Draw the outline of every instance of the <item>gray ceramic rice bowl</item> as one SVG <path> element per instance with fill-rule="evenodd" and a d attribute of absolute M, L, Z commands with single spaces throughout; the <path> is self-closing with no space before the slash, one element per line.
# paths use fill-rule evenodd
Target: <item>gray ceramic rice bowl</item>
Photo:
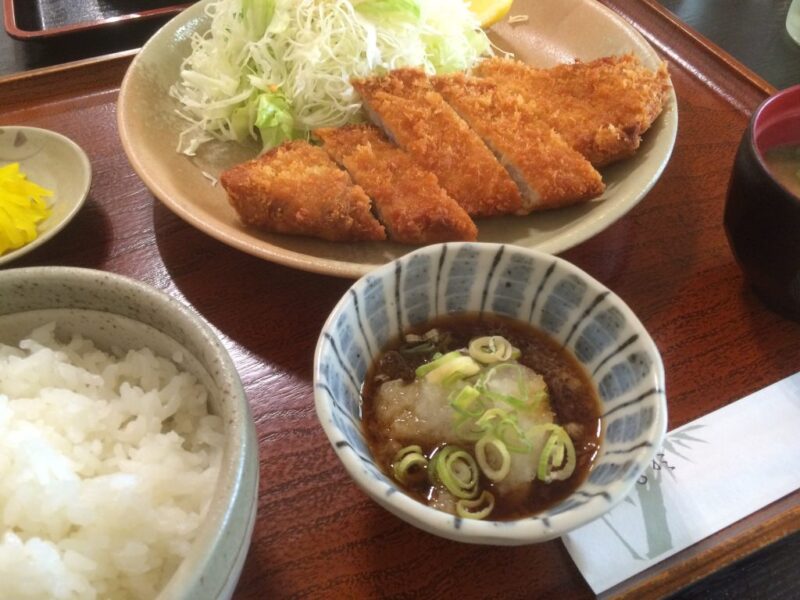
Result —
<path fill-rule="evenodd" d="M 78 333 L 90 339 L 102 350 L 151 348 L 156 354 L 170 358 L 178 351 L 183 355 L 182 366 L 196 376 L 208 388 L 210 411 L 223 418 L 225 443 L 220 473 L 207 514 L 184 561 L 158 596 L 158 600 L 189 599 L 226 599 L 232 596 L 246 557 L 254 524 L 258 486 L 258 452 L 253 419 L 238 375 L 229 355 L 210 327 L 191 310 L 165 294 L 139 282 L 107 272 L 69 267 L 33 267 L 0 271 L 0 342 L 14 345 L 36 327 L 53 321 L 57 323 L 56 333 L 64 338 Z"/>

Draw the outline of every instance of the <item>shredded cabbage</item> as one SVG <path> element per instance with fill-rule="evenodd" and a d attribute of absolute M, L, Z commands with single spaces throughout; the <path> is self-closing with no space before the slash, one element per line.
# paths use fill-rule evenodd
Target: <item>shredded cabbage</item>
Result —
<path fill-rule="evenodd" d="M 361 106 L 349 78 L 378 74 L 404 66 L 419 66 L 430 74 L 469 69 L 479 57 L 491 53 L 491 45 L 464 0 L 219 0 L 208 3 L 205 10 L 212 22 L 204 34 L 195 33 L 191 39 L 192 51 L 182 65 L 179 81 L 171 87 L 170 94 L 180 102 L 178 113 L 189 122 L 179 139 L 178 151 L 192 156 L 202 144 L 213 139 L 243 142 L 249 138 L 261 141 L 265 150 L 291 138 L 306 137 L 312 128 L 340 126 L 359 119 Z"/>

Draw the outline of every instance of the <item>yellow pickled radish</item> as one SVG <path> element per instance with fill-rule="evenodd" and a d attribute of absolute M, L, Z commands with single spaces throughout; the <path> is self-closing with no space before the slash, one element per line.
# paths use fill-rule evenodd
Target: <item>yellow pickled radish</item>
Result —
<path fill-rule="evenodd" d="M 513 0 L 466 0 L 471 11 L 477 16 L 480 23 L 483 28 L 487 28 L 501 20 L 510 10 Z"/>
<path fill-rule="evenodd" d="M 53 192 L 27 180 L 25 174 L 21 171 L 18 163 L 11 163 L 0 167 L 0 256 L 8 251 L 19 248 L 35 240 L 38 235 L 37 224 L 49 216 L 50 210 L 44 198 L 52 196 Z"/>

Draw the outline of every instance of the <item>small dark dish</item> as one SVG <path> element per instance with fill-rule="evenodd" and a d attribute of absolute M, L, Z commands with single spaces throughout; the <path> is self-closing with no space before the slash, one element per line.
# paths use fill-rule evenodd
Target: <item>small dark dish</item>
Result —
<path fill-rule="evenodd" d="M 100 29 L 106 26 L 127 22 L 131 22 L 177 14 L 191 3 L 178 0 L 102 0 L 87 1 L 37 0 L 4 0 L 4 12 L 5 28 L 9 35 L 22 40 L 47 38 L 75 32 Z"/>
<path fill-rule="evenodd" d="M 744 134 L 738 150 L 730 182 L 724 216 L 724 224 L 731 248 L 748 281 L 764 303 L 772 309 L 792 319 L 800 320 L 800 197 L 785 185 L 777 180 L 765 161 L 765 153 L 769 150 L 790 145 L 800 145 L 800 84 L 782 91 L 769 98 L 756 109 Z"/>

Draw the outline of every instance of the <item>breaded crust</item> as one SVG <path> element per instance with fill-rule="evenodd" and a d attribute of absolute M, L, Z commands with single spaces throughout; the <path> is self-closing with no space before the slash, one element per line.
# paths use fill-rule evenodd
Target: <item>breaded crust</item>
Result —
<path fill-rule="evenodd" d="M 631 156 L 639 146 L 642 134 L 647 130 L 664 108 L 672 85 L 664 62 L 655 72 L 645 68 L 634 55 L 627 55 L 607 57 L 584 63 L 563 64 L 549 69 L 538 69 L 513 59 L 491 58 L 483 61 L 475 67 L 474 74 L 490 79 L 503 89 L 519 93 L 527 98 L 533 110 L 559 133 L 568 143 L 597 167 Z"/>
<path fill-rule="evenodd" d="M 561 136 L 533 112 L 520 94 L 503 92 L 491 81 L 458 74 L 431 78 L 434 86 L 456 111 L 478 134 L 495 153 L 522 191 L 527 211 L 553 208 L 588 200 L 601 194 L 605 188 L 600 175 L 585 158 L 566 143 Z"/>
<path fill-rule="evenodd" d="M 441 186 L 472 216 L 487 216 L 522 212 L 522 203 L 519 191 L 508 174 L 481 140 L 432 87 L 426 75 L 419 69 L 398 69 L 384 76 L 353 80 L 353 85 L 361 96 L 366 110 L 374 122 L 386 132 L 389 138 L 410 154 L 419 165 L 435 174 Z"/>
<path fill-rule="evenodd" d="M 439 185 L 436 176 L 422 168 L 404 151 L 390 143 L 378 129 L 370 125 L 350 125 L 345 127 L 320 129 L 313 131 L 324 143 L 324 148 L 334 160 L 346 168 L 355 182 L 360 185 L 373 200 L 378 216 L 384 225 L 390 239 L 401 243 L 420 244 L 460 240 L 471 241 L 477 239 L 477 228 L 465 211 Z"/>
<path fill-rule="evenodd" d="M 304 141 L 291 141 L 275 148 L 256 159 L 233 167 L 221 175 L 221 184 L 227 192 L 231 203 L 244 223 L 270 232 L 311 236 L 333 241 L 383 240 L 386 236 L 383 228 L 372 214 L 370 200 L 360 187 L 352 183 L 350 176 L 333 162 L 325 151 Z"/>

